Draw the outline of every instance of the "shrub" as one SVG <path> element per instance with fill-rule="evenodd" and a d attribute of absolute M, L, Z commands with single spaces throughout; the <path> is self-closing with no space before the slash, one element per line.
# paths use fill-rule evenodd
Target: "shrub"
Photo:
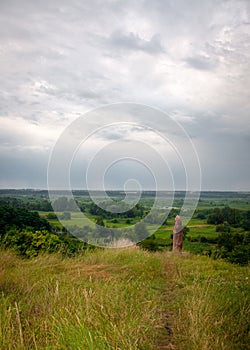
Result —
<path fill-rule="evenodd" d="M 61 215 L 61 219 L 66 220 L 71 220 L 71 213 L 69 212 L 65 212 Z"/>
<path fill-rule="evenodd" d="M 55 213 L 53 212 L 51 212 L 47 214 L 47 219 L 52 220 L 58 219 L 57 218 L 57 217 Z"/>
<path fill-rule="evenodd" d="M 250 259 L 250 254 L 249 247 L 242 245 L 240 246 L 236 246 L 230 254 L 229 254 L 227 259 L 229 262 L 241 265 L 247 265 Z"/>
<path fill-rule="evenodd" d="M 231 230 L 230 226 L 226 221 L 225 223 L 217 225 L 216 228 L 216 232 L 230 232 Z"/>

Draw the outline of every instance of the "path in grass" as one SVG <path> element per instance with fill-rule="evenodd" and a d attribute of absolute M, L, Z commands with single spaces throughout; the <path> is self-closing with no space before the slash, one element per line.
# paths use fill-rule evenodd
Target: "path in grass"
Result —
<path fill-rule="evenodd" d="M 0 251 L 0 350 L 41 349 L 48 350 L 58 349 L 62 350 L 73 349 L 100 350 L 137 350 L 141 349 L 154 350 L 174 349 L 179 350 L 234 350 L 249 349 L 249 276 L 249 267 L 239 267 L 223 261 L 216 261 L 204 256 L 194 256 L 188 253 L 176 254 L 170 252 L 158 253 L 145 252 L 136 247 L 128 249 L 88 251 L 78 257 L 62 259 L 61 255 L 45 255 L 32 260 L 24 260 L 9 251 Z"/>
<path fill-rule="evenodd" d="M 166 254 L 163 263 L 163 267 L 166 278 L 166 287 L 164 297 L 165 301 L 166 319 L 165 327 L 166 329 L 165 336 L 159 342 L 159 350 L 167 349 L 184 350 L 221 350 L 234 349 L 241 350 L 250 349 L 249 344 L 249 321 L 250 301 L 249 266 L 242 267 L 218 260 L 216 261 L 204 256 L 196 256 L 189 254 L 171 254 L 170 252 Z"/>
<path fill-rule="evenodd" d="M 174 311 L 174 307 L 176 296 L 176 280 L 177 276 L 176 263 L 172 258 L 173 252 L 167 252 L 163 258 L 162 256 L 162 264 L 163 272 L 165 279 L 165 285 L 164 289 L 162 293 L 162 298 L 165 304 L 165 310 L 164 330 L 159 338 L 159 344 L 157 349 L 159 350 L 176 349 L 173 343 L 174 338 L 173 327 L 175 314 Z"/>

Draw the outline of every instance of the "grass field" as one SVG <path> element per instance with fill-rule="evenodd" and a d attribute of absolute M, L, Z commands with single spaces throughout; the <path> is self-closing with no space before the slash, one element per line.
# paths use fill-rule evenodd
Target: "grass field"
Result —
<path fill-rule="evenodd" d="M 249 210 L 249 206 L 250 204 L 249 199 L 237 198 L 215 198 L 211 196 L 211 198 L 204 200 L 204 199 L 200 202 L 198 204 L 197 209 L 213 209 L 214 207 L 218 207 L 223 208 L 221 207 L 230 206 L 228 207 L 244 210 Z"/>
<path fill-rule="evenodd" d="M 23 260 L 8 251 L 1 251 L 0 258 L 0 349 L 5 350 L 29 349 L 130 350 L 144 350 L 168 349 L 191 350 L 248 349 L 249 280 L 249 268 L 234 266 L 225 262 L 185 254 L 184 256 L 174 255 L 169 252 L 161 253 L 150 253 L 134 248 L 123 250 L 98 250 L 86 253 L 76 258 L 62 259 L 60 255 L 41 256 L 33 260 Z"/>
<path fill-rule="evenodd" d="M 90 227 L 95 227 L 94 217 L 92 221 L 88 219 L 83 217 L 82 213 L 78 212 L 72 212 L 71 215 L 71 219 L 69 220 L 61 220 L 61 222 L 57 219 L 46 219 L 51 223 L 49 224 L 55 225 L 61 227 L 64 225 L 65 226 L 73 226 L 75 225 L 79 227 L 82 227 L 86 225 Z M 40 211 L 39 214 L 41 217 L 45 217 L 45 219 L 47 215 L 51 213 L 52 212 L 46 212 Z M 59 216 L 64 214 L 59 212 L 57 213 Z"/>
<path fill-rule="evenodd" d="M 249 315 L 250 309 L 249 268 L 243 268 L 220 261 L 214 261 L 205 257 L 192 256 L 182 260 L 178 257 L 173 257 L 177 271 L 176 283 L 179 288 L 178 296 L 173 304 L 174 313 L 179 316 L 172 319 L 174 325 L 173 328 L 175 344 L 178 344 L 177 349 L 189 350 L 190 349 L 219 349 L 232 350 L 249 349 Z"/>
<path fill-rule="evenodd" d="M 196 237 L 203 236 L 207 238 L 216 238 L 218 235 L 217 231 L 216 233 L 216 229 L 215 225 L 199 226 L 200 225 L 196 226 L 193 226 L 195 227 L 189 226 L 189 229 L 188 236 L 195 238 Z"/>

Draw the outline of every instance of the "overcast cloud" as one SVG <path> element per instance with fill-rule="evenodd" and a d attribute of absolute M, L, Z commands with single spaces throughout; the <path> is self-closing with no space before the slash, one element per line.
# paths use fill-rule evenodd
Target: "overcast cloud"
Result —
<path fill-rule="evenodd" d="M 250 133 L 250 0 L 211 0 L 207 1 L 189 0 L 141 0 L 137 1 L 59 0 L 50 1 L 46 0 L 1 0 L 0 5 L 0 138 L 0 160 L 1 166 L 0 187 L 25 187 L 46 188 L 47 163 L 51 148 L 64 128 L 83 113 L 106 104 L 128 101 L 152 106 L 160 109 L 180 123 L 192 138 L 200 158 L 202 173 L 202 188 L 210 190 L 250 190 L 250 165 L 249 161 Z M 115 188 L 120 186 L 119 169 L 115 168 L 109 180 L 109 186 Z M 118 129 L 103 132 L 102 138 L 116 140 L 122 132 Z M 92 139 L 94 149 L 101 136 L 97 136 Z M 126 168 L 123 163 L 121 170 L 123 176 Z M 148 180 L 142 186 L 149 189 Z M 137 128 L 137 136 L 143 133 Z M 178 188 L 184 187 L 180 180 Z M 145 131 L 145 140 L 149 135 Z"/>

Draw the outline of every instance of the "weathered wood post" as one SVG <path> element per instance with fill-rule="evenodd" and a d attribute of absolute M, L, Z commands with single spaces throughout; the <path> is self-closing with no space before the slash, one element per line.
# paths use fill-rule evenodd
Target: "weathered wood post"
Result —
<path fill-rule="evenodd" d="M 181 252 L 183 244 L 183 236 L 184 238 L 183 232 L 184 226 L 182 226 L 182 223 L 181 218 L 178 214 L 175 218 L 175 222 L 173 232 L 173 251 Z"/>

